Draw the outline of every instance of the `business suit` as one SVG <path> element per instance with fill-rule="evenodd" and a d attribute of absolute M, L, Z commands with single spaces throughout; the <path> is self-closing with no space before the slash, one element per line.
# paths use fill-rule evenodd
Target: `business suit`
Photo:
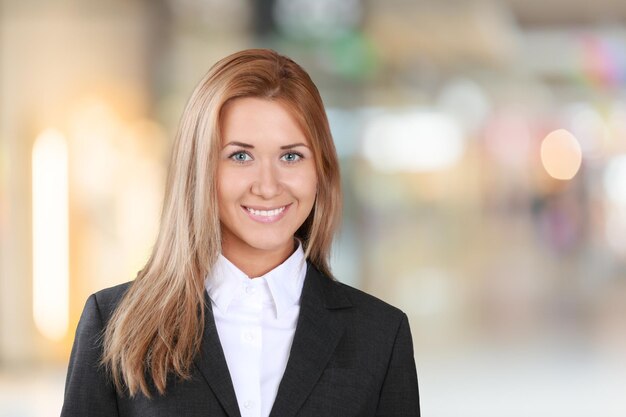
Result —
<path fill-rule="evenodd" d="M 419 416 L 419 399 L 411 336 L 406 315 L 399 310 L 358 290 L 329 279 L 309 263 L 302 293 L 300 313 L 288 362 L 270 416 L 281 417 Z M 102 353 L 100 334 L 130 283 L 125 283 L 96 293 L 89 297 L 78 326 L 69 364 L 62 417 L 137 416 L 198 416 L 241 417 L 215 324 L 210 301 L 205 293 L 206 308 L 204 333 L 200 353 L 195 357 L 191 380 L 181 381 L 169 378 L 165 396 L 155 394 L 151 400 L 139 393 L 133 398 L 116 394 L 112 384 L 96 365 Z"/>

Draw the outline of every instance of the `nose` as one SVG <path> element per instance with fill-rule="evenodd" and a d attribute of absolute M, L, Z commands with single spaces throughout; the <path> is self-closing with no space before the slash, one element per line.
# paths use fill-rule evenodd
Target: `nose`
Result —
<path fill-rule="evenodd" d="M 282 186 L 280 181 L 278 169 L 268 161 L 264 161 L 264 163 L 260 164 L 257 174 L 257 178 L 253 181 L 251 188 L 252 193 L 266 199 L 270 199 L 280 194 L 282 190 Z"/>

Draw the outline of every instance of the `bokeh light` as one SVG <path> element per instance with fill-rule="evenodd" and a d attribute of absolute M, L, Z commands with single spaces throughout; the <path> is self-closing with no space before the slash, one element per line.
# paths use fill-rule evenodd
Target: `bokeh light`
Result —
<path fill-rule="evenodd" d="M 604 186 L 607 196 L 611 202 L 613 202 L 618 205 L 626 206 L 626 154 L 622 154 L 614 157 L 609 160 L 604 173 Z"/>
<path fill-rule="evenodd" d="M 32 161 L 33 237 L 33 312 L 35 324 L 41 333 L 52 340 L 61 340 L 68 330 L 69 318 L 69 239 L 68 178 L 68 154 L 67 141 L 60 131 L 53 129 L 46 129 L 37 137 L 33 146 Z"/>
<path fill-rule="evenodd" d="M 544 139 L 541 145 L 541 160 L 546 171 L 549 175 L 556 179 L 563 180 L 570 180 L 576 175 L 581 165 L 582 159 L 582 155 L 580 146 L 576 138 L 570 133 L 563 129 L 558 129 L 548 134 Z"/>
<path fill-rule="evenodd" d="M 605 232 L 607 241 L 611 249 L 622 256 L 626 256 L 626 154 L 621 154 L 610 159 L 604 172 L 603 183 L 607 199 L 607 210 Z"/>
<path fill-rule="evenodd" d="M 447 83 L 440 93 L 437 99 L 437 106 L 443 111 L 453 116 L 463 128 L 465 132 L 474 133 L 478 131 L 484 124 L 492 108 L 490 101 L 483 88 L 476 82 L 470 79 L 459 78 Z"/>
<path fill-rule="evenodd" d="M 384 114 L 374 118 L 366 125 L 363 141 L 363 153 L 366 158 L 374 167 L 383 171 L 394 172 L 398 171 L 417 172 L 423 172 L 443 170 L 449 168 L 459 161 L 463 154 L 464 146 L 464 138 L 461 130 L 453 117 L 438 112 L 417 110 L 415 111 Z"/>
<path fill-rule="evenodd" d="M 289 36 L 296 38 L 318 38 L 327 39 L 342 35 L 356 28 L 362 17 L 362 8 L 360 0 L 346 0 L 338 2 L 331 0 L 276 0 L 274 8 L 274 14 L 278 27 Z"/>
<path fill-rule="evenodd" d="M 604 156 L 610 140 L 610 132 L 604 119 L 598 110 L 588 103 L 575 103 L 566 107 L 564 111 L 567 125 L 567 129 L 576 139 L 585 158 L 598 158 Z"/>

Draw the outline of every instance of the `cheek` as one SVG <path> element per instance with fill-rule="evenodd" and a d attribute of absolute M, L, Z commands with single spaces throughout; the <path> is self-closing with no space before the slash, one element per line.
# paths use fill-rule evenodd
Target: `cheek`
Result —
<path fill-rule="evenodd" d="M 234 208 L 236 203 L 239 199 L 239 195 L 237 191 L 237 185 L 235 179 L 223 176 L 218 178 L 217 185 L 217 196 L 218 214 L 220 221 L 227 221 L 232 218 L 235 212 Z"/>
<path fill-rule="evenodd" d="M 235 173 L 228 170 L 224 170 L 222 171 L 218 171 L 217 184 L 217 196 L 220 203 L 233 200 L 241 196 L 247 187 L 247 181 L 245 176 L 240 174 Z"/>
<path fill-rule="evenodd" d="M 312 201 L 315 199 L 317 188 L 317 179 L 315 174 L 307 173 L 302 173 L 302 174 L 292 177 L 290 182 L 291 184 L 291 189 L 294 190 L 295 195 L 302 201 Z"/>

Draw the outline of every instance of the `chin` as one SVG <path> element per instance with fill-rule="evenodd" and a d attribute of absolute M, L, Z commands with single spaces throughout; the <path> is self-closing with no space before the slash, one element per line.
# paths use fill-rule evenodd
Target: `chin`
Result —
<path fill-rule="evenodd" d="M 264 251 L 271 252 L 277 251 L 283 249 L 291 240 L 287 241 L 283 241 L 279 242 L 270 241 L 252 242 L 251 246 L 260 251 Z"/>
<path fill-rule="evenodd" d="M 283 249 L 287 245 L 293 242 L 293 235 L 289 235 L 286 237 L 266 236 L 255 239 L 243 239 L 249 246 L 254 248 L 260 251 L 275 251 Z"/>

